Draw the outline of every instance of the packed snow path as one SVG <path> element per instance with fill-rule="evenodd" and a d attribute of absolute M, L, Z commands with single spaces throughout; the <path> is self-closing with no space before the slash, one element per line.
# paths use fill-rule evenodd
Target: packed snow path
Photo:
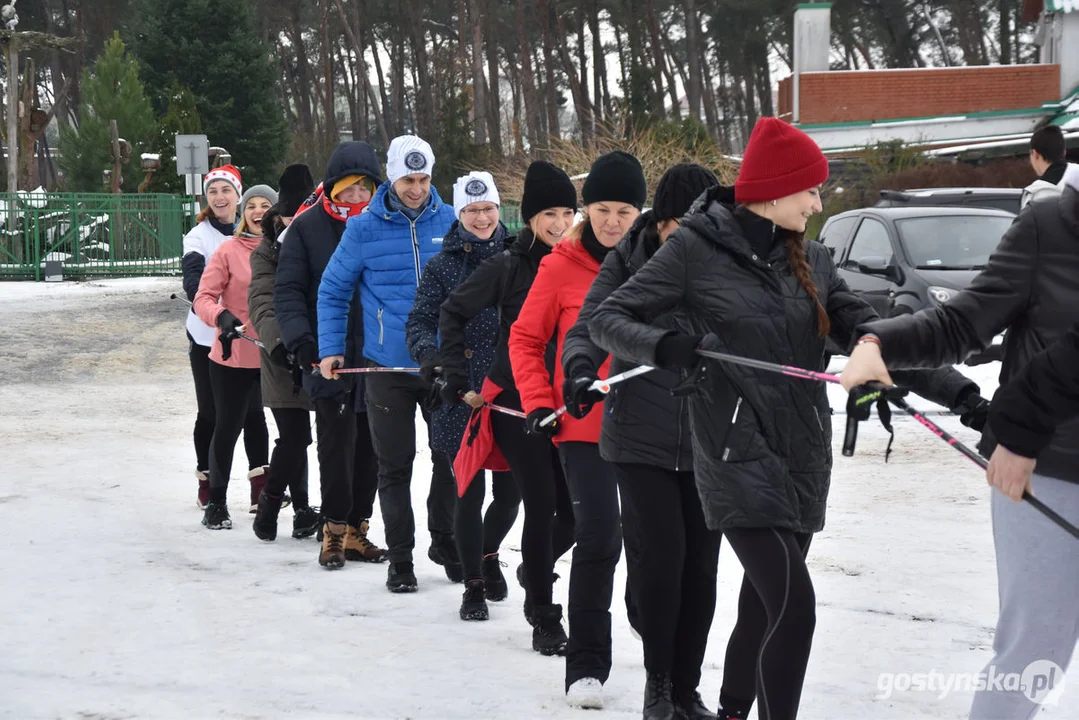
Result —
<path fill-rule="evenodd" d="M 640 645 L 630 633 L 621 599 L 626 569 L 620 564 L 614 602 L 614 663 L 604 711 L 573 711 L 563 703 L 563 660 L 535 655 L 512 573 L 517 566 L 520 519 L 503 552 L 512 589 L 508 602 L 491 605 L 491 622 L 466 624 L 456 617 L 461 593 L 426 556 L 425 505 L 430 454 L 421 446 L 413 482 L 417 527 L 417 595 L 391 595 L 384 589 L 385 565 L 352 564 L 332 574 L 317 566 L 315 540 L 292 541 L 288 509 L 276 544 L 261 543 L 251 534 L 241 448 L 230 498 L 235 530 L 210 532 L 199 525 L 191 444 L 194 398 L 187 362 L 182 306 L 168 298 L 180 281 L 162 279 L 53 284 L 0 283 L 0 423 L 3 475 L 0 485 L 0 614 L 0 718 L 140 718 L 639 718 L 644 680 Z M 809 556 L 818 600 L 818 622 L 800 716 L 807 720 L 965 718 L 971 693 L 898 691 L 883 699 L 881 673 L 978 673 L 989 659 L 997 600 L 987 489 L 982 475 L 964 458 L 908 419 L 897 419 L 893 456 L 884 464 L 885 434 L 875 422 L 863 425 L 856 458 L 841 457 L 842 418 L 836 418 L 836 460 L 827 526 L 814 540 Z M 735 555 L 722 547 L 719 599 L 700 691 L 714 709 L 742 574 Z M 1042 717 L 1079 720 L 1079 688 L 1073 687 Z M 555 601 L 566 603 L 569 554 L 559 566 Z M 991 393 L 997 367 L 966 369 Z M 950 416 L 940 422 L 967 443 L 976 437 Z M 382 542 L 381 520 L 376 510 L 371 537 Z"/>

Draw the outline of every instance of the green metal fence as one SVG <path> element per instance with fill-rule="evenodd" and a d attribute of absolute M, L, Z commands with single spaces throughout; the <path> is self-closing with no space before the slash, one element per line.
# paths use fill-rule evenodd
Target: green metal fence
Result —
<path fill-rule="evenodd" d="M 178 275 L 181 271 L 182 238 L 192 225 L 193 217 L 189 199 L 176 195 L 152 194 L 85 194 L 21 192 L 16 195 L 0 193 L 0 278 L 43 280 L 48 262 L 57 262 L 64 278 L 139 275 Z"/>

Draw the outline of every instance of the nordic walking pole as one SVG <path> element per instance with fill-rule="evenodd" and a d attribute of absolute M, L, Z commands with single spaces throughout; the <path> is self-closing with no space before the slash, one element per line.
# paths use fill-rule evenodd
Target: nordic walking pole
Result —
<path fill-rule="evenodd" d="M 589 390 L 599 392 L 604 395 L 609 394 L 613 385 L 654 370 L 654 366 L 642 365 L 606 379 L 598 379 L 589 386 Z M 563 406 L 542 420 L 539 426 L 544 427 L 549 425 L 567 412 L 567 407 Z"/>
<path fill-rule="evenodd" d="M 261 348 L 265 349 L 265 345 L 259 340 L 240 332 L 239 337 L 252 343 Z M 180 296 L 175 293 L 171 293 L 170 299 L 181 301 L 189 307 L 193 307 L 193 304 L 185 298 Z"/>
<path fill-rule="evenodd" d="M 835 384 L 840 384 L 839 376 L 794 367 L 701 349 L 697 349 L 697 353 L 704 357 L 803 379 L 817 380 Z M 902 398 L 889 394 L 885 394 L 888 400 L 920 423 L 941 439 L 970 459 L 984 470 L 988 466 L 988 462 L 976 452 L 942 429 L 912 407 Z M 1079 538 L 1079 529 L 1028 492 L 1024 492 L 1023 500 L 1074 537 Z M 888 390 L 886 386 L 880 385 L 881 390 Z"/>
<path fill-rule="evenodd" d="M 377 373 L 419 373 L 421 368 L 415 367 L 390 367 L 374 366 L 376 367 L 354 368 L 334 368 L 335 374 L 354 374 Z M 312 373 L 317 376 L 321 376 L 321 371 L 318 366 L 313 366 Z"/>
<path fill-rule="evenodd" d="M 527 414 L 521 411 L 501 406 L 485 401 L 481 395 L 473 391 L 460 394 L 461 399 L 468 405 L 474 409 L 479 409 L 485 407 L 493 411 L 525 419 L 527 418 Z"/>

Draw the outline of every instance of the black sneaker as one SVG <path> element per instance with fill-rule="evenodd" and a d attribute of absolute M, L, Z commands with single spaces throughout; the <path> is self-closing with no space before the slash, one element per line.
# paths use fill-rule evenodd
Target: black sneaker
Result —
<path fill-rule="evenodd" d="M 547 606 L 537 606 L 533 608 L 533 649 L 545 656 L 564 655 L 568 638 L 562 626 L 562 605 L 554 604 Z"/>
<path fill-rule="evenodd" d="M 418 588 L 418 583 L 414 572 L 414 568 L 411 562 L 390 563 L 388 570 L 388 575 L 386 583 L 387 589 L 392 593 L 409 593 L 416 592 Z"/>
<path fill-rule="evenodd" d="M 432 535 L 432 543 L 427 554 L 431 561 L 443 567 L 447 577 L 452 583 L 462 583 L 464 579 L 464 571 L 456 547 L 453 535 Z"/>
<path fill-rule="evenodd" d="M 309 506 L 303 507 L 298 506 L 294 508 L 294 515 L 292 537 L 296 539 L 302 539 L 310 537 L 321 531 L 322 521 L 321 515 L 317 508 L 313 508 Z"/>
<path fill-rule="evenodd" d="M 473 579 L 466 583 L 465 589 L 459 614 L 461 619 L 467 621 L 485 621 L 489 619 L 489 613 L 485 598 L 486 592 L 484 579 Z"/>
<path fill-rule="evenodd" d="M 252 527 L 255 535 L 261 540 L 269 542 L 275 541 L 277 534 L 277 523 L 282 501 L 280 497 L 272 499 L 264 489 L 259 495 L 256 514 Z"/>
<path fill-rule="evenodd" d="M 211 501 L 206 505 L 202 522 L 203 525 L 212 530 L 228 529 L 232 529 L 232 522 L 225 502 L 217 502 Z"/>
<path fill-rule="evenodd" d="M 499 559 L 498 552 L 484 556 L 482 569 L 484 580 L 486 584 L 486 599 L 495 602 L 505 601 L 508 595 L 508 585 L 501 569 L 502 563 Z"/>

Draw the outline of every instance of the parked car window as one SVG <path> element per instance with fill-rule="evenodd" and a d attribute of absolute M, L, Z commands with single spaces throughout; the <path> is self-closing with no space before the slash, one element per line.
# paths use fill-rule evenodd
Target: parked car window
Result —
<path fill-rule="evenodd" d="M 894 255 L 888 232 L 884 224 L 871 218 L 864 218 L 853 240 L 852 247 L 844 264 L 845 268 L 857 271 L 859 262 L 868 257 L 884 257 L 890 264 L 893 260 Z"/>
<path fill-rule="evenodd" d="M 1011 217 L 956 215 L 905 219 L 896 221 L 900 240 L 913 266 L 919 269 L 962 270 L 981 269 L 987 264 L 990 256 L 1013 221 Z"/>
<path fill-rule="evenodd" d="M 834 258 L 838 257 L 853 226 L 857 221 L 857 217 L 847 217 L 838 219 L 830 223 L 823 231 L 819 241 L 827 247 Z"/>

